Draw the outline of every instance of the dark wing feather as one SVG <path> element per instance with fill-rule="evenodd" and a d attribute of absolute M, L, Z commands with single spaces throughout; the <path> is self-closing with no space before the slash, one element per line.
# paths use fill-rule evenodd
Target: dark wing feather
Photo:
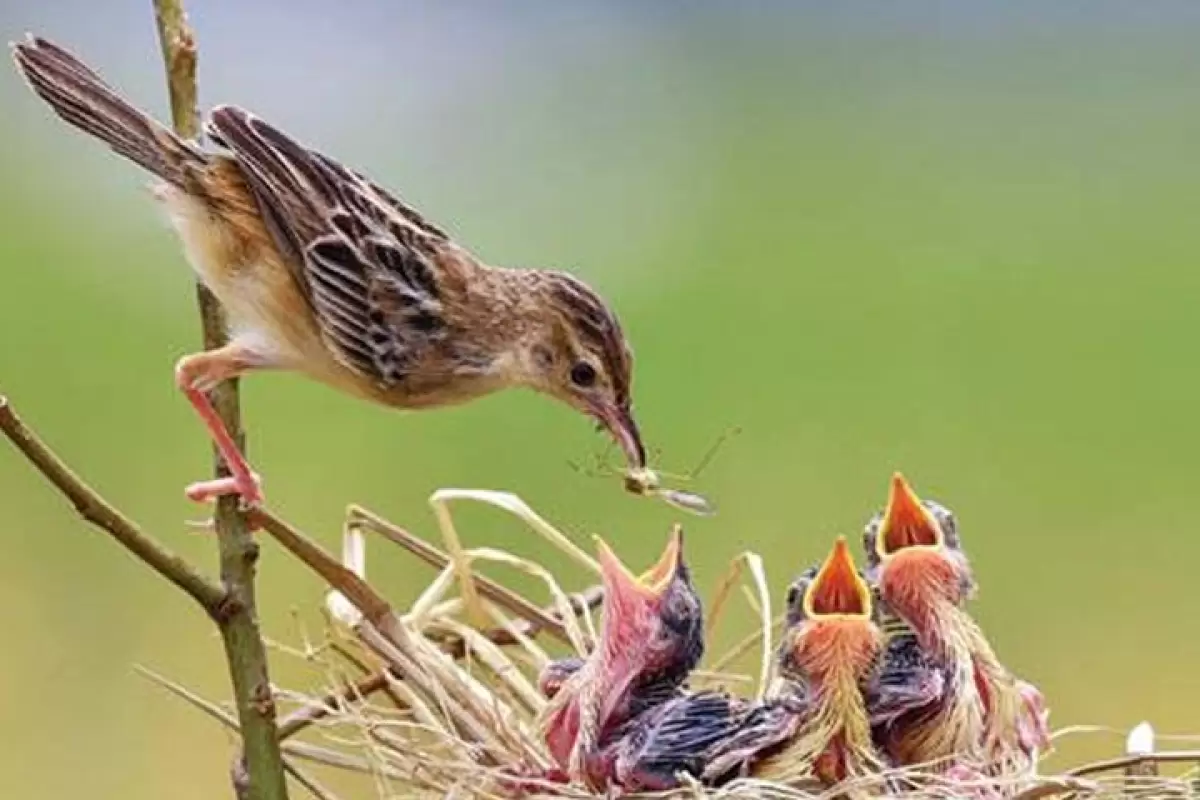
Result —
<path fill-rule="evenodd" d="M 330 172 L 343 178 L 346 183 L 357 183 L 366 187 L 371 193 L 389 206 L 409 223 L 432 238 L 444 242 L 451 241 L 449 234 L 432 223 L 417 211 L 383 188 L 360 173 L 350 169 L 328 157 L 318 153 L 311 154 L 320 161 Z"/>
<path fill-rule="evenodd" d="M 737 701 L 727 695 L 713 692 L 705 692 L 672 700 L 631 721 L 620 741 L 615 765 L 616 781 L 625 789 L 664 789 L 677 785 L 676 775 L 681 772 L 696 776 L 703 772 L 708 752 L 737 731 L 740 717 Z"/>
<path fill-rule="evenodd" d="M 926 655 L 911 630 L 893 629 L 876 670 L 865 686 L 865 700 L 872 727 L 887 726 L 906 714 L 930 707 L 942 701 L 946 690 L 946 676 L 944 670 Z"/>
<path fill-rule="evenodd" d="M 447 235 L 379 186 L 324 155 L 304 147 L 274 127 L 235 107 L 223 106 L 213 110 L 206 129 L 211 140 L 229 150 L 245 176 L 268 227 L 311 306 L 324 338 L 343 363 L 385 388 L 402 381 L 422 352 L 444 336 L 445 323 L 435 267 L 437 248 L 449 241 Z"/>
<path fill-rule="evenodd" d="M 719 784 L 749 772 L 754 763 L 776 751 L 795 735 L 805 714 L 797 699 L 786 701 L 769 701 L 745 706 L 732 730 L 706 753 L 705 768 L 702 777 L 706 784 Z"/>

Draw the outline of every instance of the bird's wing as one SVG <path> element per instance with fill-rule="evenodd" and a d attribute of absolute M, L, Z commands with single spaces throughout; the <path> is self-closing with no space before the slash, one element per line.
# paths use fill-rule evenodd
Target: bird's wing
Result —
<path fill-rule="evenodd" d="M 946 672 L 927 656 L 920 647 L 915 636 L 910 633 L 897 633 L 890 638 L 880 660 L 879 667 L 869 680 L 865 688 L 865 699 L 872 726 L 886 725 L 907 713 L 931 706 L 943 699 L 946 689 Z"/>
<path fill-rule="evenodd" d="M 736 731 L 739 717 L 736 700 L 724 694 L 707 692 L 675 698 L 645 713 L 628 724 L 618 742 L 615 763 L 616 780 L 623 788 L 648 790 L 669 788 L 677 784 L 676 775 L 681 772 L 696 776 L 703 772 L 707 755 L 718 744 Z"/>
<path fill-rule="evenodd" d="M 746 773 L 755 762 L 778 749 L 795 735 L 804 716 L 803 710 L 796 702 L 768 701 L 755 704 L 743 704 L 743 708 L 731 730 L 706 753 L 706 765 L 702 776 L 705 781 L 715 783 Z"/>
<path fill-rule="evenodd" d="M 254 194 L 263 219 L 310 304 L 324 338 L 345 365 L 387 388 L 404 378 L 410 364 L 426 346 L 442 337 L 446 326 L 437 277 L 437 255 L 450 242 L 447 234 L 377 185 L 326 156 L 305 147 L 272 126 L 237 107 L 223 106 L 214 109 L 205 128 L 213 142 L 229 150 Z"/>
<path fill-rule="evenodd" d="M 630 714 L 635 716 L 687 694 L 675 676 L 662 676 L 658 679 L 649 681 L 638 686 L 630 704 Z"/>

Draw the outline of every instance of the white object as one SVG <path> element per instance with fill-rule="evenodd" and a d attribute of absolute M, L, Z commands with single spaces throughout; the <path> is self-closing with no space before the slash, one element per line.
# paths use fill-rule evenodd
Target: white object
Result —
<path fill-rule="evenodd" d="M 343 532 L 342 565 L 360 578 L 365 578 L 365 538 L 362 532 L 356 527 L 351 526 Z M 342 623 L 350 627 L 356 626 L 362 619 L 361 613 L 341 592 L 332 591 L 327 594 L 326 605 L 331 615 Z"/>
<path fill-rule="evenodd" d="M 1128 735 L 1126 745 L 1126 754 L 1140 756 L 1152 754 L 1155 748 L 1155 736 L 1154 729 L 1148 721 L 1143 721 L 1131 729 Z"/>

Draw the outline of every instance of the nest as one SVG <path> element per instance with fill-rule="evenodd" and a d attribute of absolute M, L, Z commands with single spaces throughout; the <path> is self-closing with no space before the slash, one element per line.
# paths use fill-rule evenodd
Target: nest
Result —
<path fill-rule="evenodd" d="M 522 797 L 597 798 L 585 789 L 527 777 L 553 765 L 539 734 L 538 719 L 547 704 L 536 686 L 537 673 L 551 658 L 545 647 L 553 641 L 557 656 L 587 654 L 595 641 L 600 587 L 569 593 L 541 563 L 499 549 L 462 547 L 447 505 L 462 499 L 489 504 L 519 517 L 537 534 L 597 577 L 600 569 L 594 560 L 514 494 L 480 490 L 440 490 L 430 498 L 446 550 L 363 509 L 351 506 L 347 515 L 340 563 L 293 527 L 266 512 L 255 512 L 262 528 L 324 578 L 331 588 L 325 604 L 330 623 L 324 642 L 286 649 L 320 668 L 323 692 L 276 690 L 276 703 L 292 709 L 278 721 L 289 773 L 318 798 L 338 797 L 298 766 L 301 761 L 369 775 L 377 798 L 446 797 L 513 798 L 518 774 Z M 1130 735 L 1125 755 L 1053 775 L 1039 773 L 1039 757 L 1018 773 L 972 782 L 948 779 L 933 769 L 907 768 L 847 781 L 831 789 L 802 780 L 785 783 L 743 778 L 716 789 L 693 784 L 654 797 L 733 798 L 903 797 L 908 798 L 1200 798 L 1200 750 L 1155 751 L 1153 732 L 1144 723 Z M 689 680 L 694 688 L 724 688 L 747 696 L 764 697 L 774 678 L 774 646 L 781 623 L 772 610 L 764 564 L 756 553 L 741 553 L 708 602 L 707 633 L 712 634 L 734 597 L 744 598 L 759 619 L 757 629 L 724 653 L 713 655 Z M 364 579 L 367 535 L 386 538 L 438 571 L 436 576 L 411 606 L 399 610 Z M 544 607 L 477 570 L 486 564 L 517 571 L 542 583 L 551 601 Z M 235 714 L 148 670 L 148 676 L 236 730 Z M 754 675 L 734 670 L 758 652 Z M 1159 764 L 1177 764 L 1174 775 L 1159 775 Z M 1070 729 L 1056 732 L 1053 740 L 1085 731 Z"/>

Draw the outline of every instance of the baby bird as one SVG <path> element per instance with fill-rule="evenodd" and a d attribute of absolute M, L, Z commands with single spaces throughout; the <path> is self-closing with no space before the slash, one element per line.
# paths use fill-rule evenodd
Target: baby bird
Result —
<path fill-rule="evenodd" d="M 1045 713 L 1040 693 L 1031 685 L 1019 680 L 1000 662 L 981 629 L 963 608 L 975 589 L 975 581 L 961 544 L 954 514 L 938 503 L 920 500 L 900 473 L 894 474 L 886 510 L 870 519 L 864 533 L 869 575 L 891 620 L 885 627 L 900 633 L 889 646 L 891 655 L 877 685 L 876 702 L 881 697 L 904 700 L 889 711 L 884 703 L 874 710 L 889 756 L 902 765 L 931 762 L 988 764 L 994 767 L 1025 763 L 1038 748 L 1046 745 Z M 905 705 L 918 705 L 923 696 L 929 699 L 928 707 L 905 713 Z M 894 690 L 907 685 L 907 696 Z"/>
<path fill-rule="evenodd" d="M 820 568 L 812 568 L 801 574 L 788 590 L 786 627 L 780 649 L 778 694 L 792 697 L 802 720 L 787 745 L 753 773 L 758 777 L 789 781 L 812 776 L 828 786 L 877 771 L 881 763 L 873 745 L 863 689 L 875 669 L 884 642 L 875 621 L 871 589 L 856 568 L 844 537 L 838 537 L 833 549 Z"/>
<path fill-rule="evenodd" d="M 596 648 L 585 660 L 571 659 L 552 663 L 544 670 L 539 683 L 550 698 L 542 719 L 542 732 L 550 754 L 566 778 L 600 790 L 613 784 L 618 749 L 611 746 L 626 736 L 625 724 L 679 695 L 687 676 L 699 664 L 704 652 L 702 607 L 684 559 L 682 530 L 676 526 L 659 561 L 652 568 L 636 578 L 604 542 L 597 540 L 604 592 L 602 628 Z"/>
<path fill-rule="evenodd" d="M 871 590 L 856 569 L 844 538 L 839 538 L 826 561 L 803 572 L 789 588 L 785 629 L 778 657 L 778 679 L 769 698 L 757 703 L 710 691 L 674 698 L 646 714 L 647 719 L 630 721 L 635 730 L 621 743 L 622 752 L 617 761 L 622 789 L 660 790 L 678 787 L 677 773 L 684 772 L 712 787 L 742 776 L 795 783 L 814 779 L 828 786 L 877 770 L 881 761 L 874 750 L 863 688 L 875 669 L 883 639 L 875 623 Z"/>
<path fill-rule="evenodd" d="M 447 232 L 371 180 L 235 106 L 217 106 L 207 119 L 206 134 L 220 151 L 207 152 L 136 109 L 72 54 L 46 39 L 30 37 L 13 46 L 16 65 L 33 90 L 66 122 L 102 141 L 155 176 L 153 191 L 164 205 L 195 271 L 228 312 L 232 330 L 228 345 L 184 357 L 176 364 L 175 379 L 209 430 L 233 477 L 191 485 L 186 494 L 197 502 L 236 492 L 248 505 L 262 502 L 260 483 L 217 416 L 206 393 L 221 382 L 258 369 L 293 369 L 340 391 L 396 409 L 423 409 L 462 403 L 508 387 L 525 387 L 548 395 L 595 419 L 619 443 L 632 469 L 645 468 L 646 454 L 631 408 L 632 355 L 616 315 L 585 283 L 561 271 L 489 267 L 451 239 Z"/>
<path fill-rule="evenodd" d="M 747 772 L 753 763 L 793 734 L 797 717 L 790 703 L 756 703 L 721 691 L 688 692 L 684 682 L 703 654 L 703 621 L 700 603 L 686 571 L 679 544 L 673 602 L 646 603 L 644 586 L 667 586 L 666 560 L 641 578 L 633 581 L 606 547 L 600 551 L 605 578 L 605 622 L 600 644 L 588 659 L 567 658 L 549 664 L 539 677 L 539 687 L 552 700 L 546 741 L 560 763 L 573 736 L 583 770 L 561 768 L 549 777 L 555 780 L 578 779 L 610 797 L 631 793 L 668 790 L 680 786 L 681 774 L 709 785 L 718 785 Z M 601 691 L 617 692 L 600 701 L 601 712 L 586 712 L 587 703 Z M 587 727 L 579 720 L 594 719 Z"/>

